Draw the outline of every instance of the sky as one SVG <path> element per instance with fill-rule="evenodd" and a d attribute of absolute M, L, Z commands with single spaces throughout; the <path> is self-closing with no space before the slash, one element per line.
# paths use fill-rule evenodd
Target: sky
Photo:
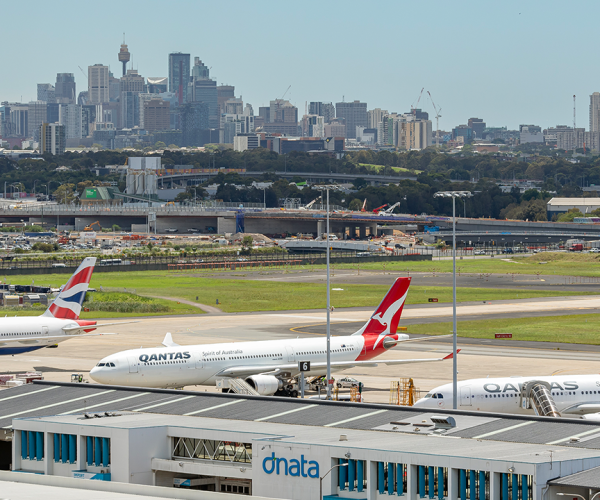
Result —
<path fill-rule="evenodd" d="M 124 33 L 132 58 L 130 65 L 145 77 L 168 76 L 168 53 L 181 51 L 201 58 L 219 84 L 235 85 L 236 94 L 253 105 L 255 110 L 284 95 L 304 114 L 306 101 L 337 102 L 359 100 L 367 103 L 369 109 L 380 108 L 393 112 L 409 112 L 425 88 L 418 107 L 430 113 L 435 131 L 435 115 L 427 90 L 440 110 L 439 129 L 448 130 L 472 117 L 482 118 L 490 126 L 505 126 L 515 130 L 521 123 L 545 126 L 573 125 L 573 95 L 577 96 L 577 126 L 588 128 L 589 94 L 600 90 L 600 66 L 597 61 L 597 34 L 600 11 L 599 1 L 520 0 L 404 1 L 305 0 L 301 2 L 229 0 L 104 0 L 100 2 L 67 0 L 56 2 L 30 0 L 24 12 L 22 4 L 13 0 L 0 0 L 3 23 L 2 64 L 0 68 L 0 101 L 35 101 L 37 83 L 54 83 L 58 72 L 74 73 L 78 92 L 87 88 L 87 66 L 99 63 L 109 65 L 116 77 L 122 75 L 117 56 Z"/>

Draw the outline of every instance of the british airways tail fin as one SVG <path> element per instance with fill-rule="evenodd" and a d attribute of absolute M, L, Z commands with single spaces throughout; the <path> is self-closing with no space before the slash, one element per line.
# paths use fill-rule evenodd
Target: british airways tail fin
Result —
<path fill-rule="evenodd" d="M 411 281 L 411 277 L 401 277 L 396 279 L 394 283 L 374 313 L 360 330 L 359 330 L 352 335 L 372 334 L 376 335 L 385 334 L 396 334 L 398 325 Z"/>
<path fill-rule="evenodd" d="M 43 314 L 42 316 L 47 316 L 64 319 L 79 319 L 81 309 L 92 275 L 96 260 L 96 257 L 86 257 L 53 302 Z"/>

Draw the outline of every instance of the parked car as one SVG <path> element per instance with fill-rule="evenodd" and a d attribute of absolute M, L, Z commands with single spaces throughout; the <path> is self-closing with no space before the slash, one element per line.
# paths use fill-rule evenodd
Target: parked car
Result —
<path fill-rule="evenodd" d="M 485 255 L 485 251 L 483 250 L 474 250 L 474 255 Z"/>
<path fill-rule="evenodd" d="M 178 229 L 176 228 L 166 228 L 164 231 L 167 233 L 174 233 L 178 232 Z"/>

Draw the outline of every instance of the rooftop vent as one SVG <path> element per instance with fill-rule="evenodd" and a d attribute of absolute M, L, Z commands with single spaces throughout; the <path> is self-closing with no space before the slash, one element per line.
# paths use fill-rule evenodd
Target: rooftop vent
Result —
<path fill-rule="evenodd" d="M 436 416 L 431 418 L 432 423 L 435 424 L 435 429 L 450 429 L 456 427 L 456 422 L 454 418 L 450 416 Z"/>

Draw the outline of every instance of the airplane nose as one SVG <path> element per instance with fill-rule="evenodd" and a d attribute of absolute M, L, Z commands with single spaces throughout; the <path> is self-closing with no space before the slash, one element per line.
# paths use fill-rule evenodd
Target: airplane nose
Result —
<path fill-rule="evenodd" d="M 104 378 L 102 375 L 102 371 L 99 367 L 95 366 L 90 372 L 90 377 L 95 381 L 99 383 L 103 383 L 104 382 Z"/>

